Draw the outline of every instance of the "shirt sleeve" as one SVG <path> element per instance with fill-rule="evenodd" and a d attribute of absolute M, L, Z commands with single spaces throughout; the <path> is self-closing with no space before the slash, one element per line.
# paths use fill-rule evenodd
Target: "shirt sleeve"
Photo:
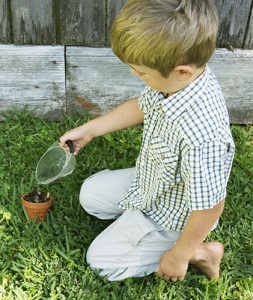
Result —
<path fill-rule="evenodd" d="M 210 209 L 226 197 L 226 187 L 228 179 L 226 168 L 227 145 L 216 141 L 209 141 L 197 147 L 188 149 L 182 156 L 181 165 L 181 175 L 185 185 L 185 197 L 187 206 L 191 210 L 197 210 Z"/>

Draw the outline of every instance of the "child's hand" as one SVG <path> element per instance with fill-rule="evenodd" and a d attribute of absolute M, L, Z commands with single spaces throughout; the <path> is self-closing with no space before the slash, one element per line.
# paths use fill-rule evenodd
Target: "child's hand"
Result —
<path fill-rule="evenodd" d="M 174 251 L 170 250 L 171 251 L 167 251 L 161 256 L 160 261 L 159 269 L 157 273 L 158 276 L 163 278 L 167 280 L 170 280 L 174 282 L 178 280 L 182 281 L 184 278 L 188 269 L 189 259 L 180 255 L 179 253 L 175 253 Z"/>
<path fill-rule="evenodd" d="M 91 125 L 90 127 L 88 122 L 87 124 L 82 125 L 71 130 L 66 132 L 63 136 L 60 137 L 60 143 L 63 147 L 67 145 L 65 143 L 67 140 L 71 140 L 73 143 L 75 148 L 74 149 L 74 156 L 75 154 L 76 156 L 80 149 L 88 143 L 95 137 L 92 131 Z"/>

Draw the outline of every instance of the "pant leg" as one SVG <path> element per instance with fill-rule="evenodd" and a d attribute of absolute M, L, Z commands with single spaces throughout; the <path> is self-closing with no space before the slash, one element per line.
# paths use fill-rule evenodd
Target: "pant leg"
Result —
<path fill-rule="evenodd" d="M 158 270 L 160 257 L 166 250 L 170 249 L 178 238 L 181 233 L 172 230 L 168 231 L 163 230 L 159 225 L 154 222 L 140 210 L 128 209 L 115 221 L 100 234 L 91 244 L 87 252 L 87 261 L 92 269 L 99 270 L 100 276 L 107 276 L 108 280 L 113 281 L 123 280 L 129 277 L 142 277 Z"/>
<path fill-rule="evenodd" d="M 118 203 L 126 196 L 129 188 L 136 174 L 135 172 L 135 168 L 126 168 L 128 169 L 116 170 L 105 170 L 91 176 L 85 180 L 81 188 L 79 199 L 82 206 L 88 213 L 97 217 L 101 219 L 115 219 L 124 212 L 118 207 Z"/>

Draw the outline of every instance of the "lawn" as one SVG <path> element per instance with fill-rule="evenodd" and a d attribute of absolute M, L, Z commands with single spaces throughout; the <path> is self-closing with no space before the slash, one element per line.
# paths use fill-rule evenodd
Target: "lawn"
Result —
<path fill-rule="evenodd" d="M 33 116 L 26 111 L 16 111 L 9 115 L 4 122 L 0 123 L 0 178 L 1 182 L 0 195 L 0 299 L 25 299 L 62 299 L 77 300 L 118 299 L 122 300 L 197 299 L 215 300 L 220 299 L 253 299 L 253 126 L 231 126 L 237 149 L 233 168 L 228 187 L 228 195 L 219 228 L 209 236 L 209 240 L 219 240 L 225 244 L 225 255 L 221 266 L 222 276 L 216 281 L 209 280 L 195 269 L 190 267 L 185 280 L 177 283 L 167 282 L 153 275 L 139 279 L 129 279 L 122 282 L 109 282 L 91 271 L 85 261 L 86 250 L 91 242 L 110 222 L 98 220 L 84 212 L 79 203 L 78 194 L 83 180 L 93 173 L 106 168 L 116 169 L 133 166 L 140 146 L 141 138 L 141 127 L 129 129 L 99 138 L 91 142 L 77 157 L 77 167 L 71 175 L 49 185 L 48 188 L 53 197 L 54 203 L 45 222 L 38 224 L 29 222 L 21 204 L 21 194 L 30 191 L 36 184 L 34 175 L 37 162 L 46 149 L 67 130 L 81 124 L 85 118 L 67 117 L 58 122 L 46 121 Z"/>

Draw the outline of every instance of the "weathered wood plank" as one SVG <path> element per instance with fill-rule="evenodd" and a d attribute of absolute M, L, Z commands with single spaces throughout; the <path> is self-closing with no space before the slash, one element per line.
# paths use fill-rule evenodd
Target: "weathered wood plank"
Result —
<path fill-rule="evenodd" d="M 58 3 L 59 8 L 57 15 L 57 28 L 59 28 L 60 42 L 61 44 L 70 45 L 79 45 L 94 46 L 98 47 L 105 46 L 105 31 L 106 9 L 106 0 L 63 0 Z"/>
<path fill-rule="evenodd" d="M 244 42 L 243 48 L 248 49 L 253 49 L 253 0 L 252 1 L 252 5 L 250 13 L 250 17 L 249 17 L 247 30 Z"/>
<path fill-rule="evenodd" d="M 56 38 L 55 21 L 53 13 L 53 0 L 32 0 L 34 1 L 26 0 L 12 0 L 11 2 L 12 22 L 14 39 L 14 43 L 19 45 L 28 44 L 38 44 L 36 45 L 45 44 L 56 44 Z"/>
<path fill-rule="evenodd" d="M 85 114 L 98 115 L 110 110 L 117 105 L 127 99 L 136 96 L 144 86 L 143 82 L 130 74 L 129 67 L 125 65 L 117 58 L 113 54 L 111 49 L 105 48 L 101 49 L 80 47 L 67 47 L 66 55 L 67 63 L 67 112 L 73 111 Z M 253 79 L 252 67 L 253 59 L 253 50 L 237 50 L 233 52 L 223 49 L 217 49 L 209 64 L 216 74 L 220 82 L 226 98 L 232 124 L 233 123 L 239 123 L 244 124 L 249 123 L 253 123 L 253 89 L 252 85 Z"/>
<path fill-rule="evenodd" d="M 106 45 L 109 46 L 110 46 L 110 35 L 112 24 L 115 18 L 118 14 L 121 9 L 127 1 L 128 0 L 108 0 L 107 9 L 107 32 Z"/>
<path fill-rule="evenodd" d="M 9 12 L 8 8 L 9 8 L 8 4 L 8 0 L 0 0 L 0 43 L 7 44 L 12 42 L 11 38 L 11 34 L 10 21 Z"/>
<path fill-rule="evenodd" d="M 67 111 L 70 112 L 74 111 L 80 113 L 94 115 L 98 115 L 109 110 L 117 105 L 125 99 L 138 95 L 140 89 L 144 86 L 140 80 L 130 75 L 129 67 L 125 65 L 116 57 L 112 53 L 111 48 L 93 48 L 67 47 L 66 51 L 67 81 Z"/>
<path fill-rule="evenodd" d="M 113 20 L 127 0 L 42 0 L 0 0 L 0 43 L 31 44 L 52 44 L 79 45 L 101 47 L 110 45 L 110 31 Z M 253 49 L 253 10 L 252 6 L 253 0 L 214 0 L 218 9 L 220 17 L 220 25 L 217 43 L 218 47 L 227 47 L 231 46 L 236 47 Z M 11 7 L 12 24 L 10 24 L 10 14 L 7 7 Z M 14 42 L 12 35 L 13 28 Z"/>
<path fill-rule="evenodd" d="M 238 48 L 242 48 L 247 27 L 249 15 L 251 7 L 252 0 L 214 0 L 218 10 L 219 14 L 219 30 L 217 43 L 218 47 L 228 47 L 232 46 Z"/>
<path fill-rule="evenodd" d="M 0 54 L 0 113 L 12 108 L 18 108 L 26 106 L 36 114 L 46 116 L 55 119 L 59 118 L 65 110 L 66 106 L 65 90 L 64 47 L 60 46 L 53 47 L 51 46 L 24 46 L 2 45 L 0 47 L 1 56 Z"/>
<path fill-rule="evenodd" d="M 225 49 L 217 49 L 210 62 L 210 66 L 216 75 L 219 81 L 225 96 L 230 116 L 231 122 L 237 124 L 253 124 L 253 74 L 252 70 L 253 62 L 253 50 L 243 50 L 237 49 L 232 52 Z"/>

